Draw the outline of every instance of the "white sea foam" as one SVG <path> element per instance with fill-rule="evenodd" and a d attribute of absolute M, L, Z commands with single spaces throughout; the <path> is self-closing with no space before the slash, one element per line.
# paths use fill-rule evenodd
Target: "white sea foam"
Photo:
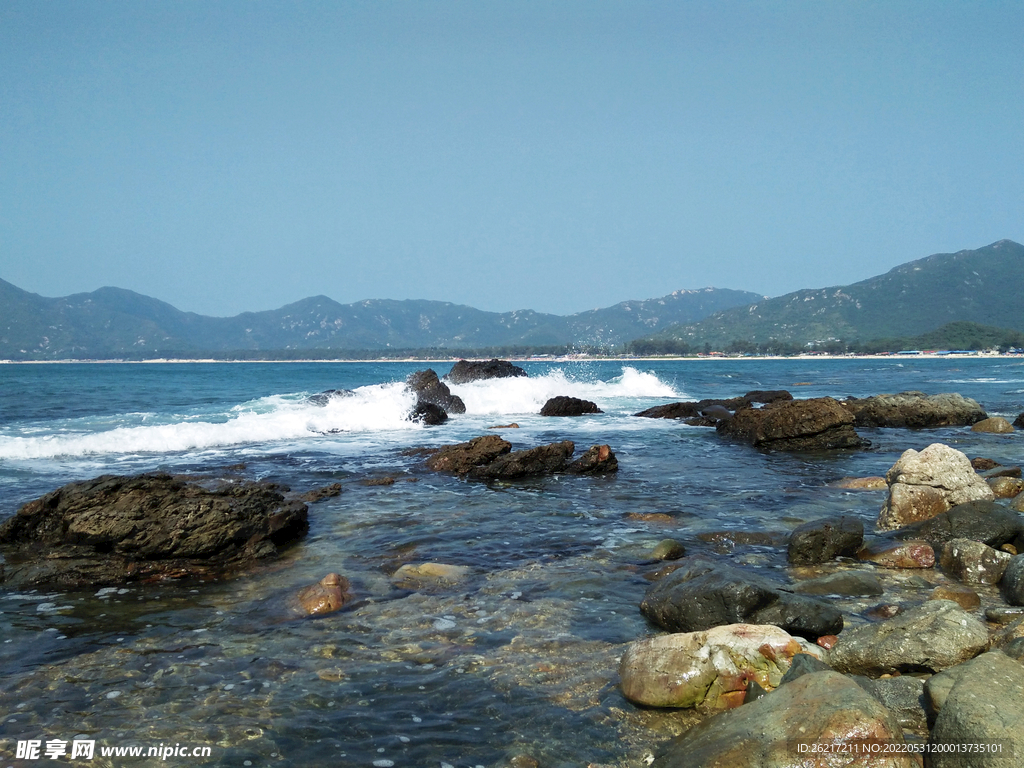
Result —
<path fill-rule="evenodd" d="M 224 410 L 179 414 L 130 413 L 87 420 L 69 420 L 42 426 L 37 423 L 0 436 L 0 459 L 24 460 L 71 456 L 129 455 L 175 453 L 262 444 L 284 445 L 333 435 L 368 436 L 379 442 L 387 436 L 422 429 L 421 425 L 407 419 L 416 397 L 401 382 L 360 387 L 348 395 L 334 396 L 319 406 L 303 394 L 268 396 Z M 537 414 L 545 402 L 556 395 L 568 395 L 595 401 L 604 411 L 627 413 L 646 398 L 681 398 L 680 393 L 654 375 L 625 366 L 621 375 L 607 382 L 568 377 L 560 368 L 540 377 L 498 379 L 451 387 L 467 404 L 467 417 Z"/>

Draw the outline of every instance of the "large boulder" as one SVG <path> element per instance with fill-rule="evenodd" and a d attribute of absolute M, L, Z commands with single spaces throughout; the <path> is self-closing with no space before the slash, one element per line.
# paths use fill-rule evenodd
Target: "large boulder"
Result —
<path fill-rule="evenodd" d="M 0 526 L 0 547 L 7 561 L 3 577 L 7 584 L 18 588 L 39 585 L 79 588 L 167 578 L 212 578 L 227 576 L 262 559 L 277 555 L 281 548 L 301 538 L 308 530 L 307 505 L 284 497 L 284 488 L 270 483 L 205 481 L 159 473 L 134 476 L 101 476 L 96 479 L 68 484 L 22 507 Z"/>
<path fill-rule="evenodd" d="M 1019 606 L 1024 606 L 1024 554 L 1020 554 L 1013 557 L 1008 563 L 1002 578 L 1001 589 L 1004 597 L 1010 605 Z"/>
<path fill-rule="evenodd" d="M 428 457 L 426 462 L 428 467 L 436 471 L 443 471 L 464 474 L 468 473 L 473 467 L 490 463 L 500 456 L 511 452 L 511 443 L 502 439 L 497 435 L 486 435 L 474 438 L 467 442 L 443 446 Z"/>
<path fill-rule="evenodd" d="M 1011 559 L 1011 555 L 1005 551 L 997 550 L 981 542 L 968 539 L 953 539 L 944 545 L 940 559 L 940 565 L 944 571 L 965 584 L 980 585 L 993 585 L 1000 581 Z"/>
<path fill-rule="evenodd" d="M 954 539 L 968 539 L 982 542 L 994 548 L 1015 542 L 1021 543 L 1024 538 L 1024 515 L 992 501 L 974 501 L 955 506 L 948 510 L 928 519 L 899 528 L 886 535 L 895 540 L 925 540 L 935 548 Z"/>
<path fill-rule="evenodd" d="M 944 693 L 929 741 L 932 748 L 929 765 L 933 768 L 962 767 L 981 768 L 1019 764 L 1024 752 L 1024 665 L 1000 652 L 989 652 L 963 664 L 948 691 Z M 982 748 L 967 755 L 961 751 L 965 745 L 976 745 Z"/>
<path fill-rule="evenodd" d="M 996 416 L 981 420 L 972 426 L 972 431 L 979 432 L 1002 434 L 1013 433 L 1015 429 L 1009 421 L 1002 417 Z"/>
<path fill-rule="evenodd" d="M 844 632 L 830 652 L 829 659 L 832 666 L 840 672 L 878 677 L 883 674 L 942 670 L 974 657 L 988 646 L 989 636 L 985 625 L 954 602 L 946 600 L 932 600 L 885 621 L 859 626 Z"/>
<path fill-rule="evenodd" d="M 958 426 L 969 426 L 987 418 L 987 414 L 975 400 L 953 393 L 944 393 L 930 396 L 918 391 L 911 391 L 895 394 L 883 394 L 866 398 L 849 398 L 843 402 L 844 407 L 855 416 L 857 427 L 924 428 Z"/>
<path fill-rule="evenodd" d="M 787 554 L 790 564 L 804 566 L 822 563 L 842 555 L 854 555 L 860 548 L 864 538 L 864 525 L 859 519 L 849 516 L 836 516 L 808 522 L 795 529 L 790 537 Z"/>
<path fill-rule="evenodd" d="M 749 682 L 755 682 L 768 692 L 777 688 L 796 654 L 809 654 L 820 659 L 825 655 L 823 650 L 774 626 L 734 624 L 691 633 L 676 633 L 641 639 L 629 645 L 621 660 L 619 671 L 622 692 L 630 701 L 643 706 L 697 708 L 711 711 L 733 708 L 743 704 Z"/>
<path fill-rule="evenodd" d="M 446 414 L 462 414 L 466 412 L 465 403 L 457 396 L 453 395 L 447 385 L 440 381 L 435 371 L 429 368 L 422 371 L 417 371 L 409 375 L 407 379 L 407 386 L 415 393 L 418 403 L 428 403 L 440 407 Z"/>
<path fill-rule="evenodd" d="M 965 454 L 941 443 L 935 443 L 920 451 L 906 450 L 887 473 L 886 478 L 889 485 L 889 496 L 880 513 L 877 524 L 878 530 L 893 530 L 921 520 L 928 519 L 957 505 L 976 500 L 993 500 L 995 495 L 988 485 L 976 472 Z"/>
<path fill-rule="evenodd" d="M 694 556 L 681 561 L 679 567 L 653 584 L 646 593 L 640 607 L 641 613 L 656 625 L 671 632 L 690 632 L 710 629 L 716 626 L 739 623 L 776 625 L 792 634 L 815 640 L 820 636 L 837 634 L 843 627 L 842 614 L 827 602 L 793 593 L 764 577 L 700 556 Z"/>
<path fill-rule="evenodd" d="M 853 430 L 854 419 L 835 399 L 826 397 L 805 400 L 777 401 L 762 408 L 748 408 L 737 411 L 732 418 L 719 420 L 716 428 L 721 435 L 744 441 L 762 449 L 795 451 L 852 448 L 864 447 L 867 443 Z"/>
<path fill-rule="evenodd" d="M 487 464 L 476 466 L 469 470 L 468 476 L 473 480 L 514 479 L 534 475 L 553 473 L 564 469 L 574 451 L 574 443 L 569 440 L 504 454 Z"/>
<path fill-rule="evenodd" d="M 895 753 L 866 756 L 842 755 L 812 752 L 815 745 L 849 744 L 860 741 L 903 744 L 903 732 L 898 721 L 884 706 L 855 682 L 835 672 L 827 670 L 804 675 L 743 707 L 723 712 L 700 723 L 672 741 L 652 764 L 652 768 L 821 768 L 834 765 L 854 765 L 875 768 L 911 768 L 920 764 L 915 755 Z"/>
<path fill-rule="evenodd" d="M 540 411 L 540 416 L 553 417 L 579 416 L 590 414 L 600 414 L 604 412 L 593 402 L 569 396 L 557 396 L 548 400 Z"/>
<path fill-rule="evenodd" d="M 474 381 L 497 378 L 526 377 L 528 372 L 506 360 L 492 359 L 488 361 L 473 361 L 461 360 L 455 363 L 450 371 L 444 378 L 452 384 L 462 384 Z"/>

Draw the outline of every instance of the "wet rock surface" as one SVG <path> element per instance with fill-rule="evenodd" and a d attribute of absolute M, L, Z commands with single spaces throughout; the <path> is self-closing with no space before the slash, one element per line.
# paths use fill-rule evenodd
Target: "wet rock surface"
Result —
<path fill-rule="evenodd" d="M 859 427 L 909 428 L 913 429 L 972 425 L 986 418 L 987 414 L 976 401 L 956 393 L 947 393 L 927 395 L 917 390 L 895 394 L 883 394 L 866 398 L 849 398 L 843 401 L 843 406 L 853 414 Z"/>
<path fill-rule="evenodd" d="M 903 733 L 898 721 L 885 707 L 853 681 L 835 672 L 822 671 L 804 675 L 745 706 L 719 714 L 702 722 L 672 742 L 651 764 L 656 768 L 793 768 L 802 765 L 828 765 L 823 761 L 809 763 L 807 755 L 800 755 L 794 747 L 797 742 L 810 743 L 869 739 L 903 743 Z M 907 768 L 918 765 L 914 757 L 904 755 L 886 757 L 856 764 L 892 768 Z"/>
<path fill-rule="evenodd" d="M 561 442 L 504 454 L 489 463 L 473 467 L 468 474 L 468 478 L 480 480 L 513 479 L 534 475 L 552 473 L 564 469 L 574 451 L 574 445 L 572 441 Z"/>
<path fill-rule="evenodd" d="M 919 539 L 926 541 L 936 547 L 954 539 L 968 539 L 982 542 L 994 548 L 1020 540 L 1024 532 L 1024 515 L 992 501 L 975 501 L 958 505 L 931 518 L 899 528 L 888 534 L 889 538 L 902 540 Z"/>
<path fill-rule="evenodd" d="M 527 373 L 524 369 L 506 360 L 492 359 L 488 361 L 473 361 L 461 360 L 455 363 L 450 371 L 444 378 L 453 384 L 462 384 L 482 380 L 501 378 L 526 377 Z"/>
<path fill-rule="evenodd" d="M 861 626 L 845 631 L 829 654 L 829 662 L 838 671 L 875 677 L 885 674 L 926 671 L 939 671 L 966 661 L 984 650 L 989 641 L 988 631 L 983 624 L 955 603 L 943 600 L 927 602 L 886 621 Z"/>
<path fill-rule="evenodd" d="M 1007 419 L 997 416 L 984 419 L 976 423 L 972 427 L 972 431 L 979 432 L 1003 434 L 1015 432 L 1013 425 Z"/>
<path fill-rule="evenodd" d="M 934 443 L 921 451 L 907 450 L 885 475 L 889 486 L 889 496 L 879 515 L 877 526 L 879 530 L 891 530 L 933 517 L 957 505 L 976 500 L 992 500 L 995 496 L 985 481 L 978 476 L 965 454 L 941 443 Z"/>
<path fill-rule="evenodd" d="M 1001 587 L 1002 593 L 1007 602 L 1013 606 L 1024 606 L 1024 553 L 1011 558 L 1003 573 Z"/>
<path fill-rule="evenodd" d="M 426 463 L 432 470 L 465 474 L 476 466 L 490 463 L 502 455 L 511 452 L 511 444 L 496 435 L 487 435 L 474 438 L 466 442 L 452 445 L 444 446 L 429 456 Z"/>
<path fill-rule="evenodd" d="M 892 541 L 884 539 L 874 539 L 865 543 L 864 547 L 857 552 L 857 558 L 862 561 L 869 562 L 884 568 L 902 569 L 913 568 L 932 568 L 936 561 L 934 548 L 926 541 L 920 540 Z"/>
<path fill-rule="evenodd" d="M 429 368 L 422 371 L 417 371 L 409 375 L 407 379 L 407 385 L 416 395 L 418 404 L 428 404 L 436 406 L 443 410 L 446 416 L 450 414 L 463 414 L 467 411 L 464 402 L 457 396 L 452 394 L 447 385 L 439 379 L 435 371 Z"/>
<path fill-rule="evenodd" d="M 641 613 L 656 625 L 671 632 L 690 632 L 710 629 L 716 626 L 739 623 L 776 625 L 792 634 L 811 639 L 824 635 L 836 634 L 843 629 L 843 621 L 840 612 L 826 602 L 794 594 L 765 578 L 701 556 L 694 556 L 680 561 L 680 567 L 653 584 L 647 591 L 640 607 Z"/>
<path fill-rule="evenodd" d="M 973 768 L 1008 765 L 1008 760 L 1019 760 L 1024 753 L 1024 665 L 1002 653 L 990 651 L 961 666 L 942 702 L 931 733 L 930 743 L 935 745 L 998 744 L 1003 751 L 996 753 L 984 752 L 970 755 L 969 765 Z M 931 757 L 931 765 L 940 768 L 966 765 L 962 754 L 937 750 Z"/>
<path fill-rule="evenodd" d="M 0 544 L 7 561 L 3 576 L 8 585 L 20 587 L 49 584 L 68 588 L 98 586 L 142 580 L 221 577 L 279 553 L 280 549 L 304 536 L 308 530 L 307 507 L 303 502 L 286 500 L 283 488 L 269 483 L 199 480 L 158 473 L 133 476 L 106 475 L 92 480 L 69 484 L 25 505 L 0 526 Z"/>
<path fill-rule="evenodd" d="M 648 638 L 630 644 L 622 658 L 619 669 L 622 690 L 627 699 L 640 705 L 663 707 L 697 707 L 707 710 L 722 710 L 743 705 L 749 683 L 754 680 L 764 692 L 776 689 L 797 654 L 809 654 L 820 659 L 825 654 L 822 650 L 773 626 L 734 624 L 691 633 L 676 633 Z"/>
<path fill-rule="evenodd" d="M 806 451 L 859 448 L 869 444 L 854 431 L 854 418 L 833 398 L 826 397 L 806 400 L 776 401 L 762 408 L 749 408 L 737 411 L 732 418 L 719 421 L 716 428 L 721 435 L 745 442 L 764 450 Z"/>
<path fill-rule="evenodd" d="M 351 587 L 348 580 L 339 574 L 335 573 L 329 573 L 316 583 L 303 588 L 296 594 L 293 609 L 297 615 L 306 616 L 322 616 L 338 611 L 352 600 Z"/>
<path fill-rule="evenodd" d="M 548 399 L 540 411 L 540 416 L 553 417 L 569 417 L 604 413 L 594 402 L 570 396 L 558 396 Z"/>
<path fill-rule="evenodd" d="M 991 585 L 999 582 L 1011 560 L 1011 554 L 991 548 L 984 543 L 966 539 L 952 539 L 943 546 L 940 562 L 943 571 L 965 584 Z"/>
<path fill-rule="evenodd" d="M 764 404 L 793 399 L 792 394 L 785 390 L 758 390 L 749 392 L 743 396 L 725 399 L 705 399 L 698 401 L 677 402 L 653 407 L 637 413 L 633 416 L 649 418 L 680 419 L 701 419 L 710 412 L 715 416 L 707 426 L 711 426 L 724 416 L 731 417 L 733 411 L 750 407 L 754 404 Z"/>

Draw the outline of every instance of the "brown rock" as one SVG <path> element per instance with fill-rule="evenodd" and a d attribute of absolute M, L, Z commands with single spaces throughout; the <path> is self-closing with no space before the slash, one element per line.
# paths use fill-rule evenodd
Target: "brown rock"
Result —
<path fill-rule="evenodd" d="M 794 451 L 851 448 L 863 447 L 868 444 L 853 429 L 854 418 L 836 400 L 827 397 L 805 400 L 777 401 L 758 409 L 748 408 L 737 411 L 733 418 L 719 421 L 716 428 L 720 434 L 747 442 L 761 449 Z"/>
<path fill-rule="evenodd" d="M 501 455 L 490 463 L 476 466 L 469 470 L 468 477 L 479 480 L 512 479 L 561 471 L 565 468 L 574 450 L 574 444 L 571 440 L 559 442 L 534 448 Z"/>
<path fill-rule="evenodd" d="M 1021 478 L 1001 476 L 986 480 L 996 499 L 1005 498 L 1014 498 L 1024 491 L 1024 482 Z"/>
<path fill-rule="evenodd" d="M 467 442 L 442 447 L 427 459 L 427 466 L 434 470 L 452 472 L 459 474 L 466 474 L 474 467 L 492 462 L 498 457 L 511 451 L 511 444 L 496 435 L 486 435 L 474 438 Z"/>
<path fill-rule="evenodd" d="M 995 416 L 979 421 L 972 426 L 972 431 L 977 432 L 997 433 L 1002 434 L 1015 432 L 1014 428 L 1009 421 L 1002 417 Z"/>
<path fill-rule="evenodd" d="M 956 603 L 966 610 L 970 611 L 979 608 L 981 602 L 978 593 L 966 586 L 948 585 L 941 585 L 932 590 L 929 597 L 930 600 L 950 600 Z"/>
<path fill-rule="evenodd" d="M 988 458 L 978 457 L 971 460 L 972 467 L 979 473 L 999 467 L 1000 463 Z"/>
<path fill-rule="evenodd" d="M 932 568 L 935 563 L 935 555 L 933 547 L 925 541 L 910 541 L 896 542 L 885 540 L 879 540 L 868 544 L 857 553 L 857 558 L 863 561 L 867 561 L 886 568 Z"/>
<path fill-rule="evenodd" d="M 299 608 L 303 615 L 312 616 L 328 614 L 339 610 L 352 599 L 348 580 L 336 573 L 329 573 L 318 582 L 302 589 L 297 593 L 296 597 Z"/>
<path fill-rule="evenodd" d="M 567 465 L 564 470 L 566 473 L 584 475 L 609 474 L 617 471 L 618 467 L 617 458 L 608 445 L 593 445 L 580 458 Z"/>
<path fill-rule="evenodd" d="M 488 429 L 518 429 L 520 428 L 519 424 L 514 422 L 506 425 L 497 425 L 488 427 Z"/>
<path fill-rule="evenodd" d="M 335 483 L 309 491 L 299 498 L 306 503 L 315 503 L 324 499 L 340 495 L 342 491 L 342 487 L 340 483 Z"/>
<path fill-rule="evenodd" d="M 875 477 L 853 478 L 848 477 L 840 480 L 834 483 L 833 487 L 852 490 L 883 490 L 889 487 L 884 477 Z"/>

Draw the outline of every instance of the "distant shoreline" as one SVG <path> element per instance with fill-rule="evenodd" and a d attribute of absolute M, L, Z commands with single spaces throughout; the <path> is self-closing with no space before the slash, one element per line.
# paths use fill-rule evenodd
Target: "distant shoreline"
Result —
<path fill-rule="evenodd" d="M 1024 359 L 1024 353 L 993 354 L 989 353 L 964 354 L 952 353 L 897 353 L 871 355 L 834 355 L 822 354 L 787 356 L 729 356 L 725 355 L 687 356 L 605 357 L 601 356 L 551 357 L 540 358 L 512 356 L 504 359 L 516 362 L 570 363 L 603 361 L 610 362 L 691 362 L 726 361 L 730 362 L 791 360 L 796 361 L 819 360 L 950 360 L 971 360 Z M 230 360 L 211 358 L 158 358 L 142 360 L 103 359 L 21 360 L 0 360 L 0 365 L 121 364 L 133 365 L 178 364 L 362 364 L 413 363 L 451 363 L 459 360 L 482 361 L 493 359 L 488 357 L 464 357 L 454 356 L 442 358 L 300 359 L 288 360 L 274 359 Z"/>

